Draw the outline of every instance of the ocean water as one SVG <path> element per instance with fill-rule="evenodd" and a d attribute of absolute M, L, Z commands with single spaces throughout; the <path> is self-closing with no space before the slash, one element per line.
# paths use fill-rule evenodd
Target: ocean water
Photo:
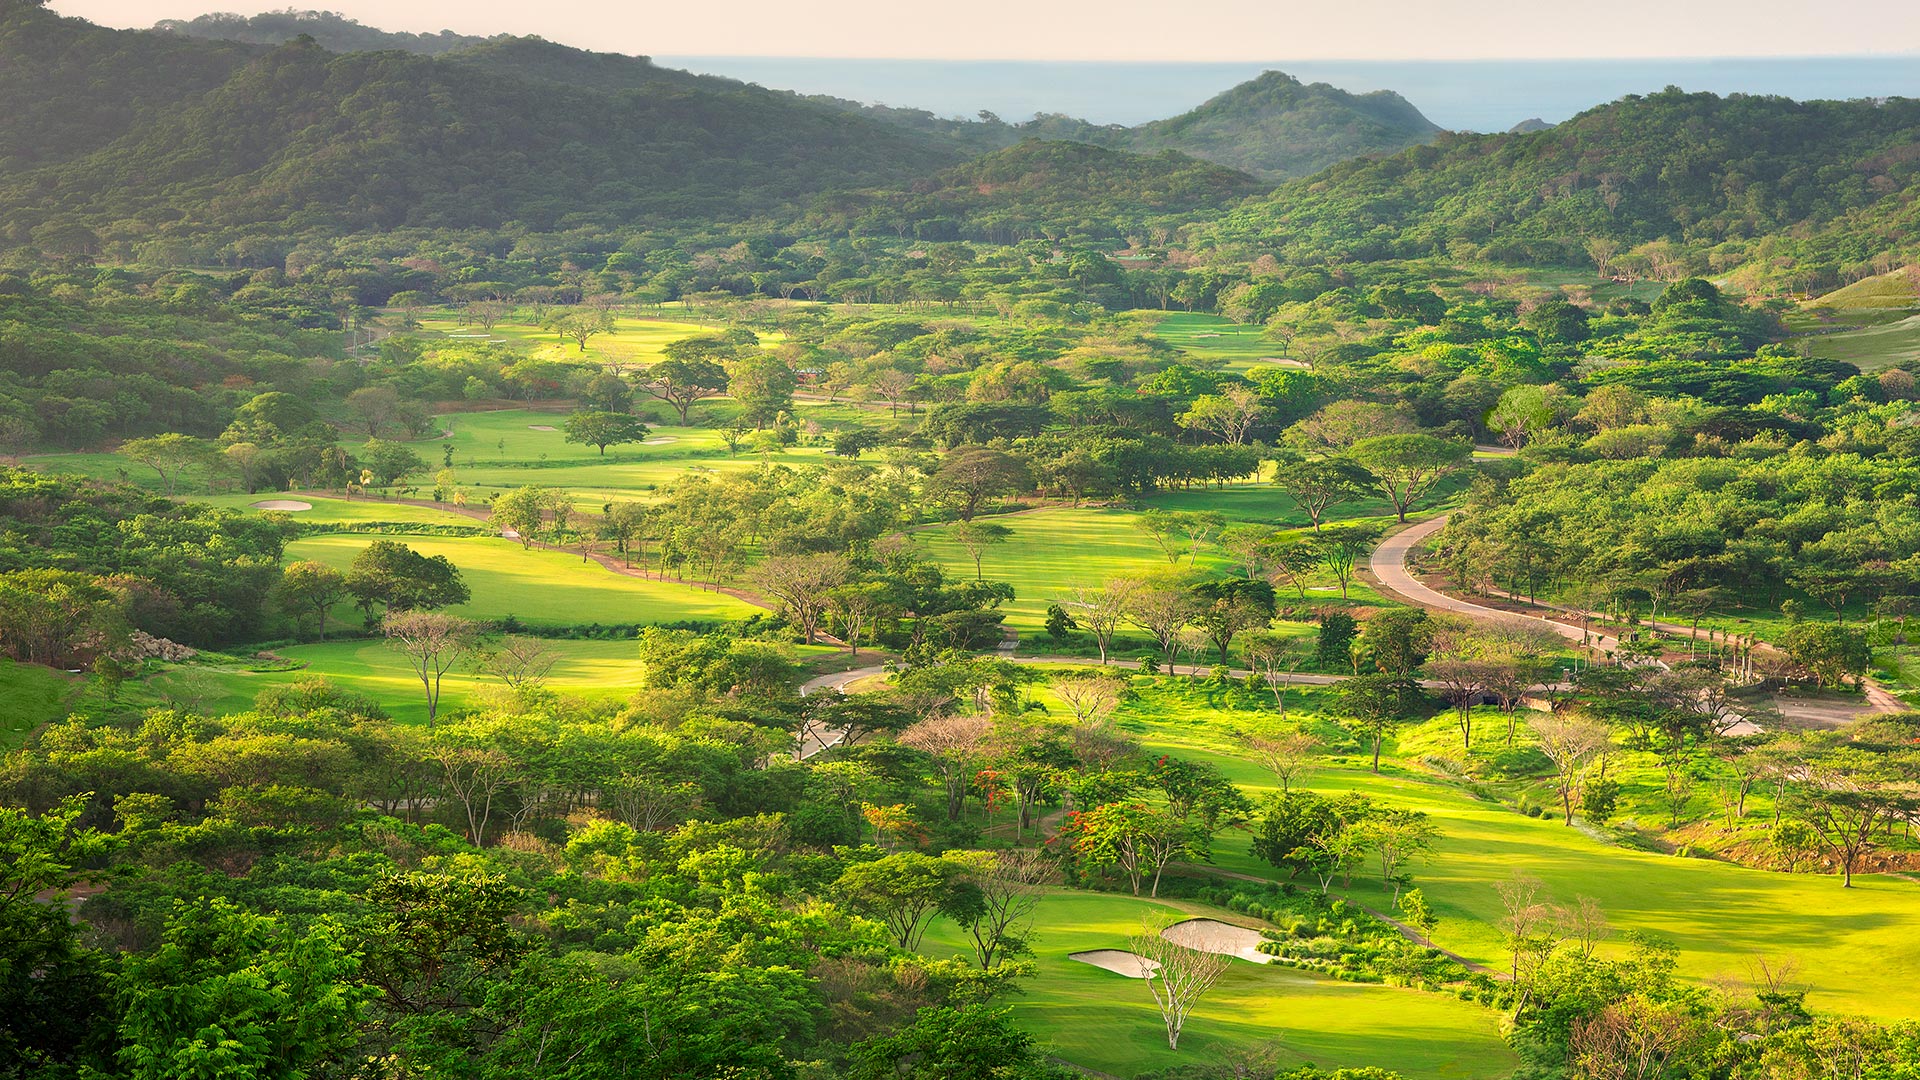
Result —
<path fill-rule="evenodd" d="M 1439 126 L 1456 130 L 1501 131 L 1532 117 L 1554 123 L 1627 94 L 1654 92 L 1672 84 L 1688 90 L 1782 95 L 1802 100 L 1920 96 L 1920 54 L 1854 57 L 1509 61 L 1275 61 L 1268 63 L 1181 63 L 978 61 L 659 56 L 662 65 L 737 78 L 769 87 L 928 110 L 943 116 L 972 116 L 983 109 L 1015 122 L 1041 112 L 1062 113 L 1102 123 L 1134 124 L 1179 114 L 1225 89 L 1268 70 L 1280 70 L 1308 82 L 1324 82 L 1356 93 L 1388 88 L 1401 93 Z"/>

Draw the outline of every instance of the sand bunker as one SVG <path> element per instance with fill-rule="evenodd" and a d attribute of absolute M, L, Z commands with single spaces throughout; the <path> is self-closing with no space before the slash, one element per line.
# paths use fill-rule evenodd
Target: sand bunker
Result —
<path fill-rule="evenodd" d="M 530 430 L 549 432 L 558 431 L 557 427 L 549 425 L 527 425 Z"/>
<path fill-rule="evenodd" d="M 1150 977 L 1159 967 L 1158 963 L 1126 950 L 1103 949 L 1070 953 L 1068 959 L 1098 967 L 1129 978 L 1141 979 Z"/>
<path fill-rule="evenodd" d="M 643 441 L 643 445 L 653 446 L 674 443 L 680 440 L 676 437 L 649 437 Z"/>
<path fill-rule="evenodd" d="M 312 509 L 312 504 L 303 501 L 289 500 L 266 500 L 250 504 L 252 508 L 260 510 L 294 512 L 307 511 Z"/>
<path fill-rule="evenodd" d="M 1272 963 L 1273 957 L 1258 951 L 1258 946 L 1264 939 L 1258 931 L 1228 924 L 1213 919 L 1197 918 L 1172 925 L 1162 932 L 1162 936 L 1173 942 L 1198 950 L 1232 956 L 1261 964 Z"/>

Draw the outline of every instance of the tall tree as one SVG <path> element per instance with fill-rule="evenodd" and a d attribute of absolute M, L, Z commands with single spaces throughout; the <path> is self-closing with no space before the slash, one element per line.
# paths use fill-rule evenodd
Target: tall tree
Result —
<path fill-rule="evenodd" d="M 1471 462 L 1471 445 L 1461 441 L 1444 439 L 1422 433 L 1408 433 L 1372 437 L 1355 443 L 1348 452 L 1352 460 L 1373 475 L 1377 488 L 1393 507 L 1400 522 L 1405 522 L 1410 509 L 1444 480 Z"/>

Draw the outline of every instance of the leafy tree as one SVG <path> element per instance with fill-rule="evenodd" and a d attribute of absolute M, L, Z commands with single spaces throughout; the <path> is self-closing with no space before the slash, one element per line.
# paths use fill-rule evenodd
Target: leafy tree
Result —
<path fill-rule="evenodd" d="M 793 370 L 783 359 L 766 352 L 753 352 L 734 359 L 728 367 L 728 392 L 741 409 L 741 421 L 752 424 L 755 430 L 761 430 L 792 409 L 793 394 L 797 386 L 797 378 Z"/>
<path fill-rule="evenodd" d="M 1031 484 L 1030 472 L 1024 460 L 1004 451 L 986 447 L 965 446 L 947 453 L 927 482 L 924 495 L 931 501 L 949 508 L 964 522 L 971 522 L 976 513 L 993 499 L 1027 490 Z"/>
<path fill-rule="evenodd" d="M 445 556 L 423 556 L 401 543 L 388 540 L 374 540 L 356 556 L 345 576 L 345 584 L 363 612 L 371 616 L 377 607 L 392 611 L 432 610 L 465 603 L 472 597 L 458 570 Z"/>
<path fill-rule="evenodd" d="M 274 597 L 282 609 L 290 613 L 310 614 L 314 620 L 314 638 L 325 640 L 326 620 L 333 607 L 350 594 L 344 574 L 322 563 L 307 560 L 290 564 L 284 571 L 280 582 L 275 586 Z"/>
<path fill-rule="evenodd" d="M 132 439 L 121 444 L 120 452 L 129 459 L 152 468 L 164 483 L 168 495 L 175 495 L 179 482 L 187 470 L 194 468 L 210 469 L 217 459 L 215 447 L 204 440 L 181 434 L 169 433 L 148 438 Z"/>
<path fill-rule="evenodd" d="M 1013 537 L 1013 529 L 997 523 L 973 521 L 969 519 L 947 528 L 946 535 L 963 549 L 976 565 L 976 580 L 984 580 L 981 565 L 987 547 L 1003 545 Z"/>
<path fill-rule="evenodd" d="M 665 359 L 647 368 L 640 386 L 642 391 L 668 403 L 677 411 L 682 427 L 690 424 L 690 408 L 699 401 L 726 393 L 729 386 L 729 377 L 725 368 L 710 355 L 702 355 L 693 351 L 692 343 L 706 339 L 694 338 L 670 343 L 665 350 Z"/>
<path fill-rule="evenodd" d="M 904 950 L 916 950 L 930 918 L 948 902 L 961 867 L 959 863 L 914 852 L 900 852 L 848 866 L 835 884 L 835 891 L 853 907 L 883 922 L 896 945 Z"/>
<path fill-rule="evenodd" d="M 1376 484 L 1375 478 L 1360 466 L 1338 458 L 1321 458 L 1308 460 L 1282 459 L 1277 465 L 1273 482 L 1292 497 L 1297 507 L 1307 514 L 1315 532 L 1319 531 L 1328 513 L 1336 507 L 1353 503 L 1364 497 Z"/>
<path fill-rule="evenodd" d="M 0 1059 L 20 1076 L 61 1075 L 105 1044 L 105 1029 L 111 1025 L 108 972 L 103 956 L 82 946 L 80 931 L 63 903 L 42 903 L 41 896 L 59 894 L 82 879 L 78 868 L 107 856 L 118 842 L 94 829 L 77 827 L 86 800 L 72 796 L 37 817 L 20 808 L 0 807 Z"/>
<path fill-rule="evenodd" d="M 622 412 L 576 412 L 569 415 L 564 424 L 565 440 L 570 443 L 595 445 L 602 457 L 609 445 L 642 442 L 651 431 L 637 416 Z"/>
<path fill-rule="evenodd" d="M 1374 436 L 1357 442 L 1348 450 L 1352 460 L 1373 475 L 1377 488 L 1393 507 L 1400 522 L 1405 522 L 1409 510 L 1438 484 L 1470 463 L 1472 450 L 1468 444 L 1419 433 Z"/>

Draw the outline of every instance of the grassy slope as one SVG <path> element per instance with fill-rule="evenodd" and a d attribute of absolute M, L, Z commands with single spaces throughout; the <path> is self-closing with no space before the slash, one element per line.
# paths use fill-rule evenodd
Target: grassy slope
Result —
<path fill-rule="evenodd" d="M 425 337 L 503 343 L 560 359 L 582 359 L 646 364 L 658 359 L 667 343 L 716 331 L 719 327 L 665 319 L 616 317 L 614 333 L 591 337 L 583 354 L 575 343 L 561 340 L 554 332 L 529 323 L 502 321 L 489 332 L 462 324 L 460 313 L 450 310 L 434 310 L 420 313 L 417 317 Z"/>
<path fill-rule="evenodd" d="M 1507 1075 L 1518 1062 L 1499 1038 L 1495 1014 L 1478 1006 L 1427 993 L 1314 978 L 1295 971 L 1239 961 L 1202 1001 L 1185 1029 L 1179 1053 L 1168 1051 L 1161 1019 L 1142 983 L 1066 958 L 1072 951 L 1126 947 L 1127 937 L 1140 932 L 1143 917 L 1179 918 L 1188 913 L 1213 914 L 1199 906 L 1061 889 L 1050 893 L 1038 910 L 1032 942 L 1039 974 L 1012 1001 L 1016 1019 L 1050 1044 L 1050 1051 L 1076 1064 L 1122 1075 L 1179 1064 L 1217 1061 L 1222 1050 L 1278 1039 L 1286 1065 L 1308 1062 L 1329 1066 L 1377 1065 L 1417 1077 L 1495 1078 Z M 935 956 L 959 955 L 968 948 L 964 937 L 950 921 L 935 919 L 921 950 Z"/>
<path fill-rule="evenodd" d="M 695 620 L 739 620 L 761 610 L 729 596 L 679 584 L 622 576 L 566 553 L 523 549 L 516 542 L 492 537 L 450 537 L 390 536 L 426 556 L 444 555 L 460 569 L 473 594 L 471 602 L 449 610 L 472 617 L 499 618 L 511 615 L 531 624 L 563 625 L 592 623 L 617 624 Z M 306 538 L 287 545 L 287 560 L 314 559 L 344 570 L 360 550 L 379 537 L 359 533 Z M 343 618 L 358 617 L 345 605 L 336 613 Z"/>
<path fill-rule="evenodd" d="M 76 681 L 64 673 L 43 667 L 18 663 L 0 656 L 0 749 L 9 749 L 17 746 L 38 726 L 64 715 L 66 703 L 76 688 Z"/>
<path fill-rule="evenodd" d="M 1743 979 L 1752 958 L 1792 956 L 1813 1008 L 1890 1017 L 1920 1014 L 1920 944 L 1909 931 L 1920 917 L 1920 884 L 1888 876 L 1857 877 L 1855 889 L 1842 890 L 1834 877 L 1752 870 L 1722 862 L 1650 854 L 1605 844 L 1558 822 L 1534 819 L 1397 766 L 1376 778 L 1356 759 L 1316 774 L 1310 786 L 1326 792 L 1357 790 L 1431 813 L 1447 833 L 1437 858 L 1413 871 L 1441 918 L 1436 942 L 1494 967 L 1507 960 L 1497 923 L 1502 914 L 1493 886 L 1518 869 L 1538 876 L 1562 902 L 1583 894 L 1599 899 L 1618 931 L 1647 931 L 1679 946 L 1683 973 L 1702 980 L 1725 974 Z M 1255 797 L 1273 788 L 1270 774 L 1233 754 L 1224 732 L 1231 724 L 1258 718 L 1201 707 L 1168 709 L 1134 705 L 1121 712 L 1120 723 L 1151 746 L 1213 760 Z M 1268 878 L 1277 872 L 1250 854 L 1248 835 L 1229 833 L 1216 845 L 1221 868 Z M 1356 876 L 1352 895 L 1370 906 L 1383 909 L 1389 900 L 1377 881 Z"/>

